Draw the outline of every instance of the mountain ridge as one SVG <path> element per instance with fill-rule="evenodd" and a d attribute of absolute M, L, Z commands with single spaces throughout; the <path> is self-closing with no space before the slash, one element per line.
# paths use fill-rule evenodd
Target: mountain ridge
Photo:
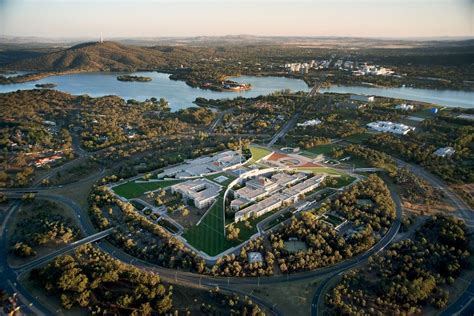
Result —
<path fill-rule="evenodd" d="M 164 54 L 158 50 L 147 48 L 120 44 L 115 42 L 108 41 L 106 42 L 91 42 L 81 43 L 68 48 L 55 51 L 39 56 L 16 61 L 5 66 L 9 69 L 14 70 L 47 71 L 134 71 L 140 69 L 152 69 L 163 65 L 165 62 Z"/>

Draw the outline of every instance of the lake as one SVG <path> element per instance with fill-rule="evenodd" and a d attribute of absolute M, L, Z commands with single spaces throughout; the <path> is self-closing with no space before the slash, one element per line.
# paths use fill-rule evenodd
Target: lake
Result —
<path fill-rule="evenodd" d="M 415 101 L 426 102 L 448 107 L 474 108 L 474 92 L 465 91 L 447 90 L 422 89 L 405 87 L 397 88 L 368 87 L 362 86 L 351 86 L 335 85 L 328 88 L 319 89 L 321 93 L 325 93 L 329 92 L 336 93 L 345 93 L 370 95 L 408 100 Z"/>
<path fill-rule="evenodd" d="M 53 83 L 57 85 L 55 89 L 77 95 L 87 94 L 93 97 L 108 95 L 116 95 L 126 99 L 134 99 L 142 101 L 151 97 L 164 98 L 170 103 L 170 106 L 173 111 L 188 107 L 193 105 L 193 101 L 198 97 L 210 99 L 235 98 L 240 96 L 245 97 L 255 97 L 261 95 L 267 95 L 280 90 L 288 89 L 292 91 L 307 91 L 310 90 L 303 80 L 280 77 L 265 77 L 243 76 L 236 78 L 229 78 L 242 83 L 249 83 L 253 86 L 251 90 L 239 92 L 220 92 L 189 87 L 184 81 L 175 81 L 169 79 L 169 74 L 154 72 L 138 72 L 130 74 L 132 75 L 152 77 L 152 81 L 148 82 L 126 82 L 118 81 L 116 78 L 119 73 L 88 73 L 72 74 L 48 77 L 40 80 L 16 84 L 4 85 L 0 85 L 0 93 L 29 89 L 35 89 L 35 84 L 48 83 Z"/>
<path fill-rule="evenodd" d="M 117 95 L 125 99 L 134 99 L 142 101 L 151 97 L 164 98 L 169 102 L 172 110 L 177 110 L 191 106 L 197 97 L 212 99 L 234 98 L 239 96 L 246 97 L 255 97 L 261 95 L 267 95 L 280 90 L 288 89 L 292 91 L 310 91 L 304 80 L 281 77 L 267 77 L 243 76 L 231 79 L 241 83 L 249 83 L 253 86 L 250 91 L 232 92 L 220 92 L 189 87 L 185 82 L 170 80 L 168 74 L 153 72 L 137 72 L 130 75 L 152 77 L 152 82 L 125 82 L 119 81 L 115 78 L 122 73 L 82 73 L 48 77 L 37 81 L 6 85 L 0 85 L 0 93 L 29 89 L 35 89 L 35 84 L 46 83 L 53 83 L 57 85 L 56 89 L 76 95 L 88 94 L 93 97 L 108 95 Z M 335 86 L 319 90 L 323 93 L 329 92 L 340 93 L 363 94 L 425 102 L 437 104 L 442 106 L 455 107 L 474 108 L 474 92 L 449 90 L 440 90 L 409 88 L 390 88 L 355 86 Z"/>

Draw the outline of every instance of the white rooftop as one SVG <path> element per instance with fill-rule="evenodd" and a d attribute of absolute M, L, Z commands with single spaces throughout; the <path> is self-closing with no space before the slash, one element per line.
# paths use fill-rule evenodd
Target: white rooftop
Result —
<path fill-rule="evenodd" d="M 388 121 L 375 121 L 377 122 L 372 122 L 367 124 L 368 127 L 381 132 L 387 132 L 391 133 L 404 135 L 413 130 L 415 130 L 415 127 L 414 127 L 399 123 L 395 123 Z"/>

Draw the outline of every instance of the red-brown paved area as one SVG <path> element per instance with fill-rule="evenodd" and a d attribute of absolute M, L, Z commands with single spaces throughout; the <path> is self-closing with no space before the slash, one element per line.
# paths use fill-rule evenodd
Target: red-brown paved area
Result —
<path fill-rule="evenodd" d="M 281 160 L 279 159 L 286 158 L 291 158 L 287 155 L 283 154 L 274 152 L 271 156 L 267 158 L 267 160 L 274 161 Z"/>

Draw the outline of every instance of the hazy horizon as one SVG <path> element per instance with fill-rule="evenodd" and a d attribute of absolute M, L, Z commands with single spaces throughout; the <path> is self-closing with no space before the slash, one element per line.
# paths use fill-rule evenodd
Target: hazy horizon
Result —
<path fill-rule="evenodd" d="M 102 33 L 105 38 L 186 37 L 247 35 L 264 36 L 341 37 L 386 38 L 473 37 L 474 0 L 377 0 L 313 0 L 278 1 L 264 0 L 223 1 L 211 0 L 204 1 L 190 0 L 139 0 L 135 1 L 115 0 L 0 0 L 0 17 L 1 35 L 12 36 L 59 38 L 96 38 Z"/>

